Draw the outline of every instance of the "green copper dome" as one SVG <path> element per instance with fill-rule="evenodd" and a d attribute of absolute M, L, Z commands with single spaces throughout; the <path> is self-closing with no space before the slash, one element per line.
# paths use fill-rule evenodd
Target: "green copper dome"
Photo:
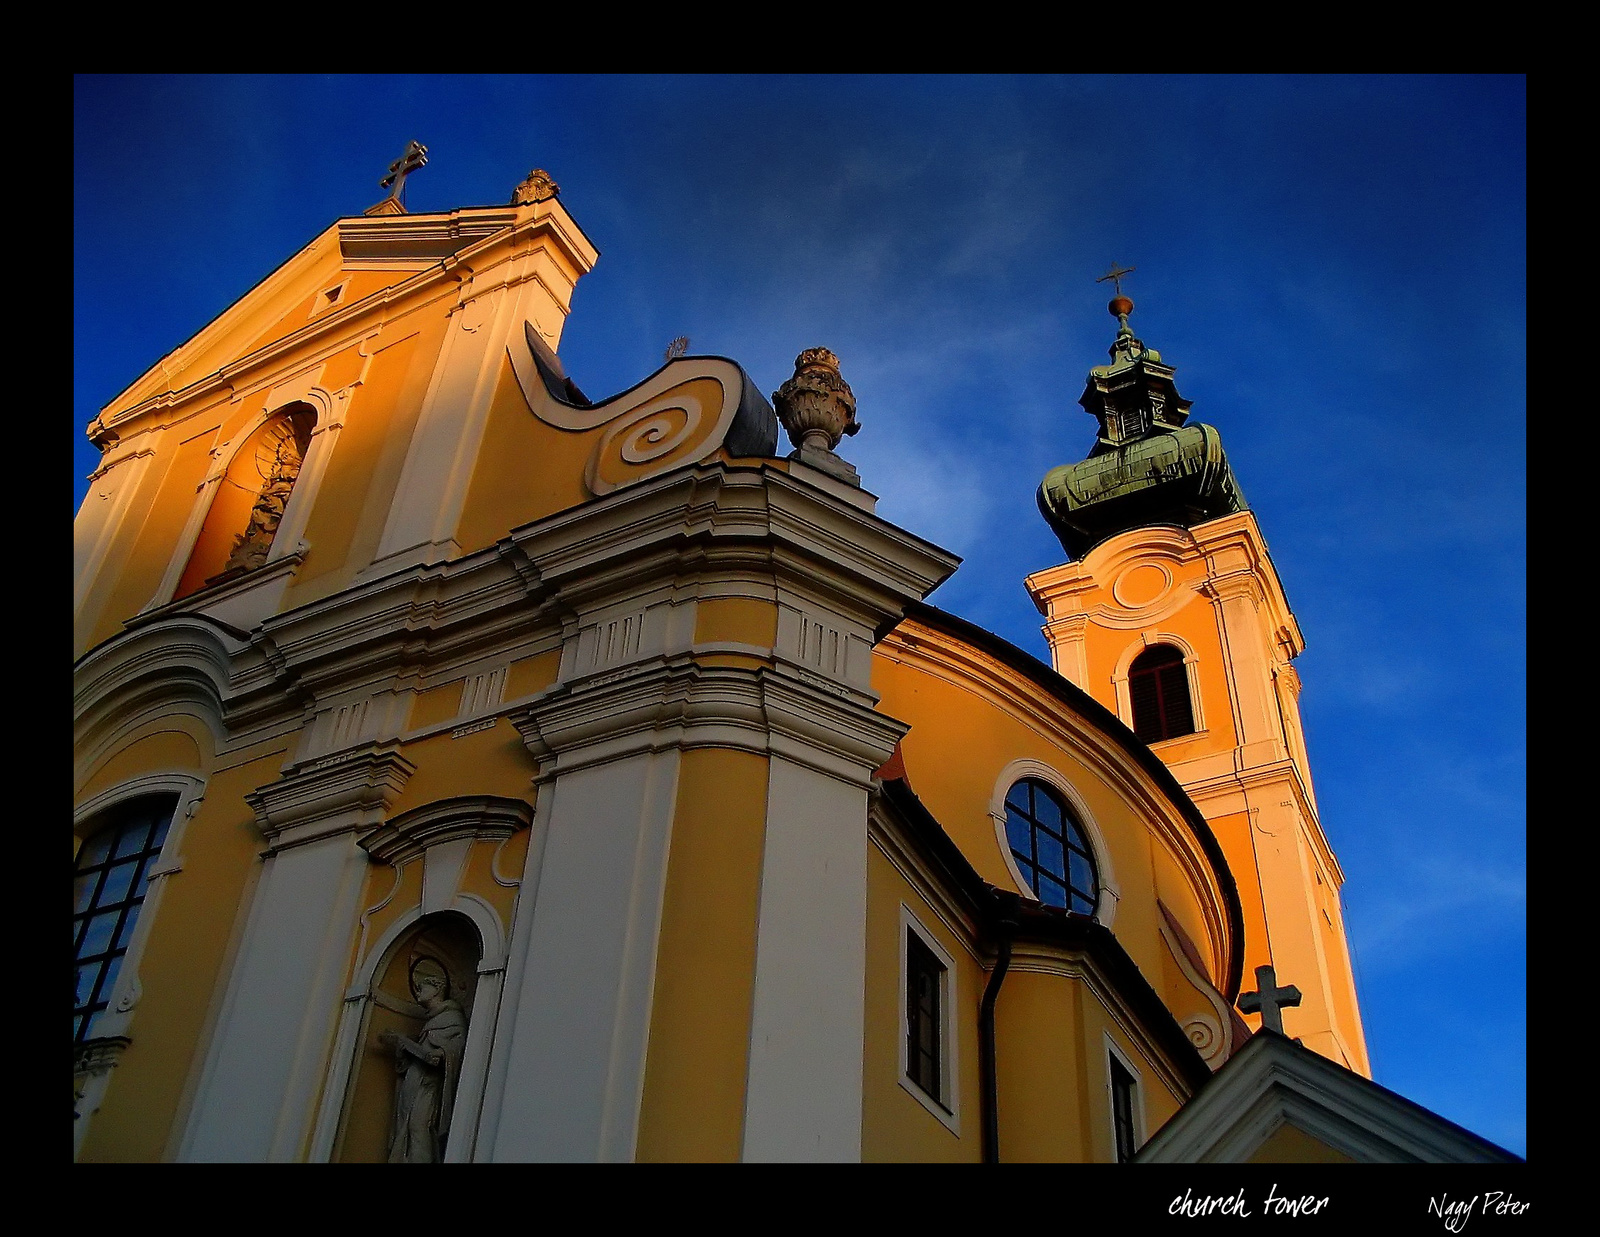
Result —
<path fill-rule="evenodd" d="M 1087 459 L 1050 470 L 1038 490 L 1039 508 L 1070 557 L 1082 557 L 1095 545 L 1127 529 L 1157 524 L 1175 524 L 1186 527 L 1246 509 L 1247 504 L 1229 465 L 1217 430 L 1205 424 L 1185 425 L 1191 403 L 1180 396 L 1172 380 L 1174 369 L 1133 335 L 1127 321 L 1133 303 L 1121 295 L 1111 304 L 1121 323 L 1110 352 L 1112 364 L 1091 369 L 1080 403 L 1097 420 L 1100 433 Z"/>

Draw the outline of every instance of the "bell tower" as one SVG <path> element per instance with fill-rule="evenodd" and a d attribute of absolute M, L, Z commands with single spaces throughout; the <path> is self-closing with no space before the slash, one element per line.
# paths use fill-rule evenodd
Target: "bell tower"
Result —
<path fill-rule="evenodd" d="M 1108 364 L 1091 368 L 1079 403 L 1096 419 L 1099 433 L 1086 459 L 1047 472 L 1037 494 L 1040 510 L 1060 541 L 1069 561 L 1031 575 L 1025 583 L 1041 614 L 1055 669 L 1117 715 L 1163 760 L 1206 817 L 1235 875 L 1246 918 L 1246 974 L 1265 964 L 1304 991 L 1303 1003 L 1283 1013 L 1285 1033 L 1356 1072 L 1371 1077 L 1338 896 L 1343 875 L 1320 825 L 1298 708 L 1300 678 L 1291 663 L 1305 645 L 1262 535 L 1212 426 L 1187 421 L 1191 403 L 1176 391 L 1173 367 L 1135 335 L 1128 322 L 1134 306 L 1119 287 L 1108 308 L 1119 324 Z"/>

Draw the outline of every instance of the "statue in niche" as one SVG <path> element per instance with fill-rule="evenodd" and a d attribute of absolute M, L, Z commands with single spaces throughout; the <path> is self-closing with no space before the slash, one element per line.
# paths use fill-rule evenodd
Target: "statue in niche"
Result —
<path fill-rule="evenodd" d="M 237 538 L 222 573 L 237 569 L 248 570 L 260 566 L 265 562 L 283 517 L 292 490 L 302 466 L 314 420 L 310 412 L 296 412 L 272 426 L 257 450 L 255 463 L 262 482 L 246 528 Z"/>
<path fill-rule="evenodd" d="M 425 955 L 414 960 L 410 968 L 410 987 L 417 1004 L 406 1003 L 380 991 L 373 994 L 378 1003 L 393 1011 L 424 1021 L 415 1038 L 384 1030 L 377 1038 L 380 1044 L 393 1051 L 396 1072 L 395 1103 L 388 1160 L 392 1163 L 425 1163 L 442 1161 L 466 1037 L 467 1017 L 459 1001 L 451 998 L 449 973 L 438 959 Z"/>

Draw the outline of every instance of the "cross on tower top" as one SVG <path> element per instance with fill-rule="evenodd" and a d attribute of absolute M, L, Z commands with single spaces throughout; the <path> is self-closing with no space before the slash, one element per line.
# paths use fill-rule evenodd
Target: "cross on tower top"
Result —
<path fill-rule="evenodd" d="M 380 187 L 390 188 L 389 199 L 398 201 L 402 194 L 406 177 L 412 172 L 426 165 L 428 152 L 426 147 L 412 139 L 401 157 L 389 165 L 388 172 L 380 181 Z"/>
<path fill-rule="evenodd" d="M 1108 280 L 1113 281 L 1116 294 L 1121 297 L 1120 278 L 1134 272 L 1137 268 L 1119 268 L 1114 262 L 1112 268 L 1104 275 L 1097 278 L 1095 282 L 1104 282 Z"/>
<path fill-rule="evenodd" d="M 1256 967 L 1257 991 L 1241 994 L 1238 1000 L 1238 1008 L 1245 1013 L 1260 1013 L 1264 1028 L 1283 1034 L 1281 1007 L 1293 1007 L 1301 1005 L 1302 995 L 1298 988 L 1292 985 L 1277 988 L 1274 968 L 1270 964 Z"/>

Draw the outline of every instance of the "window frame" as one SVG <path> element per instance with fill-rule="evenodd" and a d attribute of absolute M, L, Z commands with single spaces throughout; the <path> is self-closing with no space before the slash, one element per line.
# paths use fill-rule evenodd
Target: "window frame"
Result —
<path fill-rule="evenodd" d="M 1011 852 L 1007 830 L 1006 800 L 1011 788 L 1017 781 L 1031 777 L 1046 783 L 1064 797 L 1073 812 L 1093 856 L 1098 882 L 1098 900 L 1093 919 L 1108 928 L 1113 927 L 1120 899 L 1120 888 L 1111 854 L 1102 831 L 1083 797 L 1059 770 L 1035 758 L 1021 757 L 1011 761 L 1001 769 L 994 784 L 989 811 L 1000 856 L 1019 894 L 1027 899 L 1037 898 Z"/>
<path fill-rule="evenodd" d="M 1194 697 L 1187 659 L 1182 648 L 1166 642 L 1157 642 L 1146 647 L 1129 665 L 1127 680 L 1131 727 L 1142 742 L 1152 745 L 1189 737 L 1199 732 L 1195 720 Z M 1139 734 L 1141 714 L 1137 701 L 1136 682 L 1149 679 L 1154 692 L 1153 719 L 1159 734 L 1146 738 Z M 1168 731 L 1169 724 L 1175 720 L 1172 715 L 1178 707 L 1176 694 L 1181 687 L 1181 709 L 1188 717 L 1188 729 Z M 1159 663 L 1141 668 L 1141 664 L 1163 650 L 1168 650 L 1176 656 L 1167 656 Z M 1169 692 L 1174 697 L 1169 706 Z"/>
<path fill-rule="evenodd" d="M 1144 1108 L 1143 1074 L 1130 1057 L 1106 1031 L 1104 1038 L 1105 1046 L 1105 1082 L 1112 1163 L 1130 1162 L 1148 1140 Z M 1129 1117 L 1133 1142 L 1132 1153 L 1126 1162 L 1121 1158 L 1116 1099 L 1116 1070 L 1119 1066 L 1129 1080 Z"/>
<path fill-rule="evenodd" d="M 156 856 L 146 865 L 149 878 L 142 903 L 115 981 L 106 995 L 108 1004 L 99 1016 L 94 1035 L 83 1041 L 74 1040 L 75 1046 L 103 1039 L 127 1036 L 133 1013 L 143 993 L 138 977 L 142 958 L 170 876 L 183 869 L 182 848 L 187 825 L 204 793 L 205 780 L 194 774 L 179 772 L 165 772 L 135 777 L 88 798 L 74 809 L 74 831 L 79 843 L 74 852 L 75 873 L 83 845 L 104 827 L 104 819 L 136 800 L 166 795 L 175 800 L 165 839 Z"/>
<path fill-rule="evenodd" d="M 1045 900 L 1023 864 L 1064 887 L 1067 905 L 1060 909 L 1092 919 L 1098 911 L 1101 893 L 1099 874 L 1093 840 L 1079 822 L 1073 804 L 1045 779 L 1030 776 L 1017 779 L 1007 791 L 1004 806 L 1007 813 L 1006 847 L 1014 868 L 1019 872 L 1031 898 L 1046 905 L 1055 905 Z M 1040 790 L 1052 801 L 1062 819 L 1061 840 L 1063 845 L 1062 876 L 1058 878 L 1037 861 L 1040 832 L 1050 833 L 1050 826 L 1033 807 Z M 1033 858 L 1022 860 L 1012 843 L 1009 828 L 1009 814 L 1013 810 L 1028 824 Z M 1091 879 L 1087 894 L 1073 880 L 1070 854 L 1079 853 L 1089 862 Z M 1036 787 L 1028 792 L 1029 807 L 1025 810 L 1011 803 L 1011 795 L 1021 786 Z M 1088 911 L 1077 908 L 1073 903 L 1080 897 L 1091 902 Z M 1073 841 L 1075 834 L 1082 846 Z"/>
<path fill-rule="evenodd" d="M 900 907 L 900 929 L 898 935 L 898 984 L 897 991 L 898 1019 L 897 1075 L 900 1086 L 954 1135 L 960 1137 L 958 1031 L 954 1018 L 959 990 L 955 959 L 903 901 Z M 909 1011 L 910 953 L 912 937 L 942 966 L 938 1001 L 939 1043 L 939 1096 L 932 1096 L 910 1076 L 909 1044 L 910 1028 Z"/>
<path fill-rule="evenodd" d="M 1194 648 L 1187 640 L 1168 631 L 1150 630 L 1142 633 L 1125 648 L 1119 658 L 1112 677 L 1117 716 L 1131 732 L 1135 730 L 1131 690 L 1131 669 L 1133 662 L 1154 646 L 1170 645 L 1181 653 L 1188 686 L 1192 731 L 1169 739 L 1156 740 L 1150 747 L 1193 739 L 1208 733 L 1208 722 L 1198 674 L 1199 657 Z"/>

